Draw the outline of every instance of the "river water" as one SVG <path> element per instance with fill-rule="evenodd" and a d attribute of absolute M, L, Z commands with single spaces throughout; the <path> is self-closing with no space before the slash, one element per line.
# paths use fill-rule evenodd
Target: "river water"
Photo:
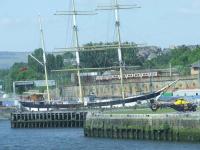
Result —
<path fill-rule="evenodd" d="M 87 138 L 83 136 L 83 129 L 10 129 L 10 121 L 0 121 L 0 150 L 47 150 L 45 149 L 52 150 L 200 150 L 200 144 L 177 143 L 163 142 L 144 141 L 124 140 L 103 139 L 99 138 Z"/>

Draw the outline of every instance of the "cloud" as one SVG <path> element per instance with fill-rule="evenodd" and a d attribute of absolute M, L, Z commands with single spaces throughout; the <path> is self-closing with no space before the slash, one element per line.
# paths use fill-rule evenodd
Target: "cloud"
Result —
<path fill-rule="evenodd" d="M 10 26 L 18 24 L 22 22 L 22 20 L 17 18 L 13 19 L 14 18 L 0 18 L 0 25 L 3 26 Z"/>
<path fill-rule="evenodd" d="M 191 4 L 193 8 L 199 9 L 200 5 L 200 1 L 198 0 L 193 0 Z"/>
<path fill-rule="evenodd" d="M 200 15 L 200 9 L 184 8 L 180 8 L 179 11 L 179 13 L 186 15 Z"/>
<path fill-rule="evenodd" d="M 28 17 L 30 18 L 26 17 L 19 18 L 17 17 L 3 17 L 5 18 L 0 18 L 0 26 L 2 27 L 6 27 L 21 26 L 26 26 L 31 24 L 35 24 L 38 23 L 38 19 L 35 17 L 36 18 Z"/>
<path fill-rule="evenodd" d="M 187 7 L 183 7 L 178 10 L 179 13 L 186 15 L 200 15 L 200 8 L 199 10 L 200 6 L 200 1 L 198 0 L 191 0 L 188 5 Z"/>

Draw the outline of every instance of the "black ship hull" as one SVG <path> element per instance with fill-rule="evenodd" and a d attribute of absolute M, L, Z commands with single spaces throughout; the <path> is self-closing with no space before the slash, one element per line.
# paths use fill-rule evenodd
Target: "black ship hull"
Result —
<path fill-rule="evenodd" d="M 143 95 L 127 98 L 123 100 L 123 99 L 114 100 L 101 102 L 90 102 L 85 105 L 80 103 L 72 104 L 50 104 L 42 103 L 26 102 L 20 102 L 23 107 L 34 108 L 53 108 L 57 109 L 62 108 L 73 108 L 90 107 L 96 107 L 109 106 L 123 104 L 135 102 L 139 101 L 152 99 L 155 98 L 161 94 L 161 91 L 157 91 L 159 92 L 150 93 L 150 94 Z"/>
<path fill-rule="evenodd" d="M 44 108 L 51 109 L 68 108 L 73 108 L 73 109 L 85 107 L 90 107 L 88 108 L 94 107 L 111 106 L 115 105 L 131 103 L 140 101 L 147 100 L 155 99 L 159 96 L 172 85 L 178 81 L 178 80 L 175 81 L 169 84 L 160 90 L 157 91 L 152 93 L 141 95 L 133 97 L 131 97 L 123 99 L 114 100 L 99 102 L 90 102 L 84 105 L 83 103 L 67 104 L 49 104 L 43 103 L 25 102 L 20 102 L 23 107 L 34 108 L 39 108 L 37 109 Z"/>

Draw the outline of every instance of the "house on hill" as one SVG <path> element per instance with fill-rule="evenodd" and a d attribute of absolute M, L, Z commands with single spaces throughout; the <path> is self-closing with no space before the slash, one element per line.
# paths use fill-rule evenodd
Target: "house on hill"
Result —
<path fill-rule="evenodd" d="M 191 75 L 198 75 L 200 70 L 200 60 L 191 65 Z"/>

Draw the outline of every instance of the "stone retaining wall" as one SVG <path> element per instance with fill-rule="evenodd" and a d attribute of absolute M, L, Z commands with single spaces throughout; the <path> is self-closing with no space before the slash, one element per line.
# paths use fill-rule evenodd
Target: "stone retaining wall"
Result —
<path fill-rule="evenodd" d="M 149 140 L 170 141 L 196 142 L 200 142 L 200 114 L 167 114 L 145 115 L 114 115 L 92 114 L 88 114 L 84 128 L 84 135 L 87 137 L 94 137 L 111 138 L 122 139 Z"/>

